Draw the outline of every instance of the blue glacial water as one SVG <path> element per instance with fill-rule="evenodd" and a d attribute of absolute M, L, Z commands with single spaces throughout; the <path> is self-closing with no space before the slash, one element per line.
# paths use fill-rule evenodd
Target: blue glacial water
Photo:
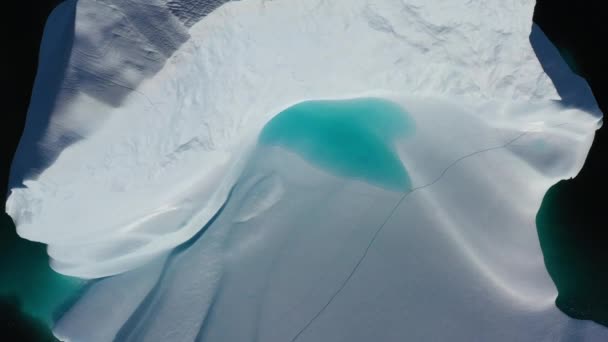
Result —
<path fill-rule="evenodd" d="M 378 98 L 358 98 L 345 100 L 323 100 L 302 102 L 286 109 L 277 115 L 265 126 L 260 135 L 259 142 L 263 144 L 281 146 L 296 153 L 311 163 L 338 176 L 355 178 L 383 188 L 399 191 L 411 190 L 411 182 L 407 171 L 395 150 L 395 141 L 413 134 L 415 129 L 414 122 L 402 107 L 391 101 Z"/>
<path fill-rule="evenodd" d="M 51 327 L 56 313 L 60 311 L 63 305 L 73 297 L 84 285 L 84 281 L 74 278 L 63 276 L 53 271 L 49 266 L 49 260 L 44 245 L 25 240 L 17 236 L 14 225 L 7 215 L 2 215 L 0 222 L 0 309 L 5 313 L 12 310 L 16 310 L 45 325 Z"/>

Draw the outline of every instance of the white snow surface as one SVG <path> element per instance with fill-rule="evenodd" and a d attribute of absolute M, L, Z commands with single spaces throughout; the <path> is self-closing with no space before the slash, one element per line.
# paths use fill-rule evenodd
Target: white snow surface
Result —
<path fill-rule="evenodd" d="M 54 61 L 41 64 L 24 134 L 14 163 L 7 209 L 22 237 L 48 244 L 51 266 L 59 272 L 88 279 L 115 275 L 95 282 L 56 324 L 56 335 L 73 341 L 143 340 L 148 341 L 369 341 L 436 340 L 549 341 L 581 337 L 591 340 L 608 338 L 606 330 L 592 323 L 573 321 L 554 308 L 556 290 L 544 266 L 534 219 L 546 190 L 558 180 L 575 176 L 583 164 L 599 122 L 596 108 L 568 106 L 542 67 L 530 42 L 534 1 L 524 0 L 245 0 L 225 3 L 195 23 L 185 18 L 197 1 L 154 1 L 82 0 L 66 2 L 54 11 L 46 28 L 41 57 Z M 337 177 L 313 166 L 286 150 L 256 145 L 256 137 L 266 122 L 286 107 L 305 100 L 354 98 L 364 96 L 384 97 L 402 105 L 416 123 L 415 135 L 395 144 L 413 182 L 413 191 L 401 193 L 375 187 L 358 180 Z M 57 47 L 72 24 L 75 38 L 66 49 Z M 50 85 L 60 90 L 49 94 Z"/>

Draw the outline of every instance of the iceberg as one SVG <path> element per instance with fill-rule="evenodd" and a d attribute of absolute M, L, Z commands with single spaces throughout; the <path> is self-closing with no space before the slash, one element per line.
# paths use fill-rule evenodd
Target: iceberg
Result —
<path fill-rule="evenodd" d="M 47 244 L 51 265 L 59 273 L 92 280 L 57 317 L 53 333 L 66 341 L 323 341 L 482 340 L 501 341 L 606 340 L 608 330 L 594 323 L 571 319 L 555 307 L 556 290 L 545 268 L 534 219 L 546 191 L 559 180 L 575 176 L 582 166 L 602 117 L 586 84 L 569 70 L 540 29 L 532 24 L 533 5 L 530 1 L 398 0 L 314 0 L 172 1 L 72 0 L 61 4 L 48 19 L 41 51 L 41 62 L 24 133 L 12 167 L 7 210 L 22 237 Z"/>

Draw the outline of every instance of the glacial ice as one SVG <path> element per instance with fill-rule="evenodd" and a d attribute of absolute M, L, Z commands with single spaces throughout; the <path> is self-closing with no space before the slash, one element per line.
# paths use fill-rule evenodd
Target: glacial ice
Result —
<path fill-rule="evenodd" d="M 213 2 L 205 2 L 213 11 L 187 11 L 201 1 L 162 1 L 82 0 L 64 2 L 52 15 L 45 30 L 40 67 L 24 133 L 13 166 L 7 208 L 21 236 L 47 244 L 52 267 L 60 273 L 94 279 L 56 321 L 55 335 L 69 341 L 323 341 L 482 340 L 501 341 L 606 340 L 608 331 L 594 323 L 569 319 L 554 306 L 556 291 L 542 260 L 534 219 L 546 190 L 556 181 L 576 175 L 584 161 L 600 119 L 588 88 L 556 56 L 556 50 L 532 22 L 532 1 L 396 0 L 249 0 L 228 2 L 216 8 Z M 305 103 L 342 103 L 372 98 L 399 106 L 415 129 L 395 126 L 394 134 L 379 135 L 372 125 L 356 125 L 356 134 L 339 122 L 315 131 L 301 125 L 288 143 L 266 144 L 264 134 L 283 114 Z M 319 162 L 318 148 L 301 150 L 315 136 L 330 143 L 338 130 L 358 144 L 341 146 L 324 157 L 337 158 L 340 150 L 365 145 L 365 138 L 372 134 L 391 152 L 383 159 L 371 148 L 374 163 L 399 163 L 408 180 L 396 188 L 358 171 Z M 72 41 L 59 45 L 71 31 Z"/>

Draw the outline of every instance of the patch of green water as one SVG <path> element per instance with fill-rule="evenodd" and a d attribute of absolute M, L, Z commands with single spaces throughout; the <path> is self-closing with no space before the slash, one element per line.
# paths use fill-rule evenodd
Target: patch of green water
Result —
<path fill-rule="evenodd" d="M 391 101 L 378 98 L 358 98 L 346 100 L 323 100 L 302 102 L 286 109 L 273 118 L 263 129 L 259 138 L 260 143 L 281 146 L 293 151 L 313 164 L 340 176 L 360 179 L 381 187 L 401 191 L 412 189 L 409 176 L 395 149 L 395 140 L 406 137 L 414 132 L 414 122 L 401 106 Z"/>

